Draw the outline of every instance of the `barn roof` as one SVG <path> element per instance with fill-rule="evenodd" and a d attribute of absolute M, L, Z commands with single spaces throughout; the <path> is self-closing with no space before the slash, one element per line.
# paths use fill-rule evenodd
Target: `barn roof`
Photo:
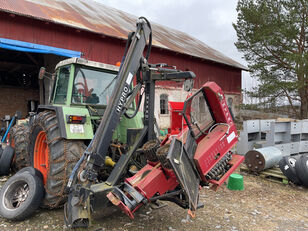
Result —
<path fill-rule="evenodd" d="M 0 11 L 2 11 L 33 18 L 40 20 L 47 21 L 75 28 L 109 36 L 121 39 L 127 39 L 127 36 L 130 31 L 135 31 L 135 25 L 137 17 L 114 8 L 108 7 L 92 0 L 0 0 Z M 247 68 L 239 63 L 224 55 L 220 52 L 208 46 L 201 41 L 183 32 L 166 27 L 152 22 L 153 38 L 153 46 L 196 57 L 228 65 L 240 69 L 247 70 Z"/>

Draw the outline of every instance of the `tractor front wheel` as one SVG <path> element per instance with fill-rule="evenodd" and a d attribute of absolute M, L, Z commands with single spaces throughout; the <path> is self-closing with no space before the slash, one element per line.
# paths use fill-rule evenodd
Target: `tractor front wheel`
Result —
<path fill-rule="evenodd" d="M 43 111 L 37 115 L 32 124 L 30 129 L 29 140 L 29 152 L 31 165 L 42 173 L 44 185 L 46 193 L 43 202 L 43 206 L 50 208 L 54 208 L 62 206 L 67 199 L 67 195 L 65 193 L 66 185 L 72 170 L 76 163 L 80 158 L 84 151 L 85 147 L 82 141 L 68 140 L 60 137 L 60 130 L 57 118 L 56 113 L 52 111 Z"/>

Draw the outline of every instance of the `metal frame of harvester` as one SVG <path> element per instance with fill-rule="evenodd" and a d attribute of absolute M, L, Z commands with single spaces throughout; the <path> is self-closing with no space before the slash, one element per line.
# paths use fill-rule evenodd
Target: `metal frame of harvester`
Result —
<path fill-rule="evenodd" d="M 136 32 L 130 34 L 127 47 L 119 72 L 113 93 L 99 126 L 92 140 L 83 155 L 75 166 L 68 182 L 69 196 L 64 209 L 66 225 L 71 228 L 78 227 L 88 227 L 92 211 L 103 210 L 113 204 L 118 206 L 133 219 L 135 211 L 146 203 L 160 199 L 172 201 L 184 208 L 188 208 L 192 217 L 200 204 L 198 198 L 199 186 L 212 184 L 215 189 L 220 186 L 242 161 L 243 157 L 233 154 L 229 151 L 237 141 L 237 132 L 222 91 L 215 83 L 207 83 L 191 97 L 185 101 L 183 113 L 187 126 L 174 139 L 140 151 L 152 153 L 157 156 L 158 160 L 152 159 L 142 169 L 133 176 L 125 179 L 125 174 L 132 156 L 145 144 L 150 141 L 157 140 L 154 130 L 154 106 L 155 82 L 165 80 L 185 81 L 184 88 L 189 91 L 193 86 L 192 79 L 196 77 L 193 72 L 188 71 L 184 72 L 168 68 L 163 64 L 149 64 L 148 60 L 151 49 L 152 32 L 150 24 L 144 17 L 138 19 Z M 122 116 L 133 117 L 139 107 L 133 115 L 128 115 L 126 111 L 138 94 L 144 86 L 144 127 L 128 152 L 123 154 L 117 162 L 107 180 L 102 182 L 98 180 L 99 170 L 104 165 L 109 146 L 112 140 L 112 135 Z M 135 87 L 131 90 L 134 75 L 137 77 Z M 143 58 L 143 52 L 149 39 L 146 55 Z M 197 113 L 196 108 L 202 112 Z"/>

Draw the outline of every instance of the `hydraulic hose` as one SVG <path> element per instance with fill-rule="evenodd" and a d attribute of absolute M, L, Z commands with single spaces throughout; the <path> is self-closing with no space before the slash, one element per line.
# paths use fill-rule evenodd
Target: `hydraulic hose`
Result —
<path fill-rule="evenodd" d="M 4 136 L 3 137 L 1 141 L 1 143 L 4 143 L 6 138 L 8 134 L 10 129 L 11 129 L 12 126 L 15 121 L 15 116 L 13 116 L 9 125 L 6 131 Z"/>
<path fill-rule="evenodd" d="M 127 114 L 126 110 L 124 113 L 124 114 L 126 118 L 130 119 L 134 118 L 137 114 L 139 110 L 141 103 L 143 95 L 142 93 L 141 96 L 139 98 L 138 103 L 136 109 L 132 115 Z"/>
<path fill-rule="evenodd" d="M 75 165 L 71 173 L 67 184 L 67 188 L 70 188 L 74 180 L 74 178 L 78 169 L 84 160 L 88 152 L 88 149 L 91 145 L 94 139 L 94 136 L 93 138 L 85 151 L 82 156 L 79 160 Z"/>
<path fill-rule="evenodd" d="M 150 27 L 149 42 L 148 47 L 146 55 L 145 59 L 146 57 L 147 61 L 150 55 L 152 44 L 152 30 L 150 22 L 144 17 L 143 16 L 138 18 L 141 19 L 145 20 L 148 25 L 149 29 Z"/>
<path fill-rule="evenodd" d="M 67 186 L 69 189 L 71 186 L 71 185 L 73 182 L 76 172 L 80 166 L 81 164 L 84 160 L 86 155 L 84 153 L 82 156 L 76 164 L 73 169 L 70 176 L 68 181 Z"/>

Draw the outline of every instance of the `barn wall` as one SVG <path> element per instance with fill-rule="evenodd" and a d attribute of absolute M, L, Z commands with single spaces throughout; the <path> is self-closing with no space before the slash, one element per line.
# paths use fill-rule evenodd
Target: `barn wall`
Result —
<path fill-rule="evenodd" d="M 156 63 L 166 63 L 184 71 L 192 71 L 196 74 L 196 78 L 194 82 L 194 88 L 198 89 L 201 88 L 204 83 L 208 81 L 214 81 L 223 89 L 225 93 L 235 94 L 239 94 L 241 91 L 241 70 L 224 65 L 198 59 L 198 58 L 186 56 L 181 54 L 172 54 L 172 52 L 166 51 L 162 53 L 158 53 L 156 48 L 151 54 L 151 62 Z M 180 85 L 168 82 L 161 82 L 160 85 L 167 86 L 167 85 L 180 87 Z"/>
<path fill-rule="evenodd" d="M 13 17 L 6 13 L 0 11 L 0 37 L 40 44 L 79 51 L 81 51 L 86 59 L 112 64 L 121 61 L 125 46 L 125 41 L 84 31 L 81 31 L 61 25 L 39 21 L 37 20 L 16 15 Z M 189 70 L 195 72 L 197 78 L 195 81 L 195 88 L 199 88 L 207 81 L 214 81 L 218 83 L 226 93 L 236 94 L 240 93 L 241 83 L 241 70 L 225 65 L 212 62 L 162 49 L 153 47 L 149 62 L 155 63 L 167 63 L 174 66 L 182 70 Z M 165 83 L 164 85 L 171 83 Z"/>
<path fill-rule="evenodd" d="M 154 115 L 155 113 L 155 118 L 157 118 L 159 127 L 162 129 L 168 128 L 170 125 L 170 111 L 169 114 L 160 114 L 160 94 L 164 94 L 168 95 L 168 101 L 184 102 L 186 100 L 188 93 L 181 88 L 166 88 L 161 86 L 157 86 L 155 90 L 155 108 Z M 225 96 L 227 103 L 229 102 L 231 98 L 231 105 L 227 105 L 231 107 L 233 114 L 234 112 L 234 116 L 237 116 L 239 112 L 239 107 L 238 107 L 242 101 L 241 100 L 241 94 L 225 94 Z M 196 93 L 196 90 L 193 90 L 192 93 Z"/>
<path fill-rule="evenodd" d="M 160 96 L 161 94 L 165 94 L 168 95 L 168 101 L 172 101 L 181 102 L 185 101 L 186 97 L 187 97 L 188 93 L 181 88 L 167 88 L 169 89 L 162 87 L 156 87 L 155 92 L 155 110 L 154 114 L 156 119 L 158 120 L 158 124 L 161 129 L 166 128 L 168 128 L 170 125 L 170 111 L 169 114 L 160 114 Z"/>
<path fill-rule="evenodd" d="M 73 28 L 66 27 L 62 25 L 40 21 L 34 19 L 16 15 L 12 16 L 4 12 L 0 12 L 0 37 L 18 40 L 33 43 L 51 46 L 78 51 L 82 52 L 84 58 L 105 63 L 112 64 L 122 60 L 122 56 L 124 52 L 126 41 L 85 31 L 80 31 Z M 215 81 L 224 91 L 227 98 L 232 98 L 232 108 L 236 115 L 238 111 L 238 106 L 241 102 L 241 71 L 240 69 L 198 58 L 155 47 L 153 47 L 150 57 L 149 62 L 154 63 L 166 63 L 185 71 L 193 71 L 197 77 L 194 83 L 194 88 L 198 90 L 206 81 Z M 173 82 L 161 82 L 156 90 L 155 101 L 155 114 L 161 128 L 165 128 L 169 127 L 170 121 L 170 115 L 161 115 L 159 110 L 160 94 L 167 93 L 169 101 L 185 101 L 187 93 L 182 90 L 182 84 L 177 84 Z M 9 97 L 11 91 L 2 87 L 0 90 L 0 103 L 10 99 L 14 104 L 6 104 L 0 111 L 0 119 L 5 114 L 14 114 L 16 109 L 22 110 L 24 115 L 27 108 L 27 100 L 38 99 L 38 91 L 28 91 L 20 89 L 14 89 L 15 95 L 13 98 Z M 47 64 L 52 62 L 48 60 Z"/>
<path fill-rule="evenodd" d="M 15 16 L 13 17 L 6 13 L 0 11 L 0 37 L 18 40 L 33 43 L 45 45 L 78 51 L 81 51 L 84 55 L 84 57 L 90 60 L 103 62 L 111 64 L 115 64 L 116 62 L 121 61 L 125 46 L 125 41 L 108 37 L 104 37 L 100 35 L 84 31 L 80 31 L 75 29 L 56 24 L 39 21 L 34 19 L 20 16 Z"/>
<path fill-rule="evenodd" d="M 0 86 L 0 118 L 2 118 L 6 115 L 10 115 L 10 116 L 14 115 L 17 110 L 22 112 L 23 117 L 27 115 L 28 110 L 28 106 L 27 102 L 31 100 L 39 100 L 39 94 L 38 90 L 30 89 L 24 89 L 16 87 L 10 86 Z"/>

